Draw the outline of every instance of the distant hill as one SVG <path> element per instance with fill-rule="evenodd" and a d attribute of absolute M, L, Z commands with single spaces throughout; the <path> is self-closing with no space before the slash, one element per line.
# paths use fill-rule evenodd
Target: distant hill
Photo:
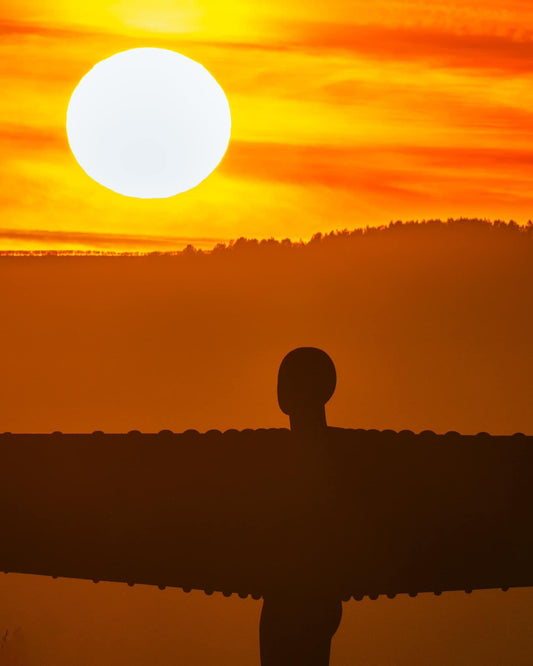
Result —
<path fill-rule="evenodd" d="M 102 257 L 50 256 L 0 257 L 1 315 L 0 343 L 4 352 L 0 405 L 3 430 L 146 430 L 277 425 L 286 423 L 276 404 L 274 387 L 278 364 L 286 352 L 299 345 L 322 346 L 336 361 L 340 384 L 329 409 L 331 422 L 349 426 L 500 432 L 533 429 L 533 376 L 531 291 L 533 287 L 533 225 L 473 220 L 394 224 L 384 228 L 318 234 L 309 242 L 239 240 L 208 253 L 190 248 L 177 254 Z"/>
<path fill-rule="evenodd" d="M 277 240 L 272 238 L 259 240 L 242 237 L 226 242 L 220 242 L 211 249 L 198 249 L 192 243 L 179 250 L 151 251 L 131 251 L 123 252 L 107 250 L 70 250 L 66 249 L 34 251 L 18 250 L 0 250 L 0 256 L 176 256 L 183 255 L 188 256 L 192 253 L 205 254 L 219 254 L 225 251 L 238 251 L 256 249 L 266 250 L 311 247 L 318 243 L 327 244 L 349 241 L 351 244 L 378 234 L 381 238 L 384 233 L 395 234 L 408 230 L 418 235 L 422 233 L 427 234 L 447 233 L 454 230 L 464 236 L 470 232 L 517 234 L 522 237 L 526 233 L 530 238 L 533 231 L 533 225 L 530 220 L 527 225 L 519 225 L 512 221 L 507 222 L 499 220 L 493 221 L 479 219 L 461 218 L 444 221 L 437 219 L 417 221 L 394 221 L 387 225 L 377 226 L 315 234 L 310 241 Z M 41 234 L 50 243 L 50 237 L 61 232 L 46 231 Z M 167 236 L 164 240 L 164 245 L 171 245 L 173 239 Z M 143 237 L 138 237 L 136 244 L 141 245 Z M 65 233 L 61 234 L 61 243 L 65 242 Z M 179 245 L 183 244 L 184 239 L 179 238 Z M 150 237 L 151 243 L 158 239 Z M 91 236 L 86 232 L 83 236 Z M 21 231 L 21 236 L 27 233 Z M 111 240 L 112 234 L 108 234 Z"/>

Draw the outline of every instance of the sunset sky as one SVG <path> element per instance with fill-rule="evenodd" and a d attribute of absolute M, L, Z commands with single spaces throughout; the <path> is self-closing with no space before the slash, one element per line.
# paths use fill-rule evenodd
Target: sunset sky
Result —
<path fill-rule="evenodd" d="M 317 346 L 329 353 L 337 367 L 339 386 L 327 410 L 329 424 L 338 427 L 533 434 L 533 309 L 533 226 L 489 225 L 485 220 L 513 220 L 523 225 L 533 218 L 533 27 L 533 3 L 523 0 L 52 0 L 3 0 L 0 10 L 0 348 L 3 352 L 0 388 L 0 432 L 147 432 L 288 426 L 276 400 L 276 376 L 281 358 L 297 346 Z M 0 573 L 0 666 L 258 665 L 259 601 L 153 588 Z M 169 199 L 144 200 L 121 196 L 97 184 L 81 169 L 70 150 L 65 129 L 67 107 L 78 82 L 96 63 L 118 52 L 137 47 L 171 48 L 203 64 L 223 87 L 232 109 L 232 139 L 220 167 L 195 189 Z M 533 662 L 531 631 L 532 588 L 520 589 L 345 603 L 344 619 L 333 645 L 331 666 L 426 666 L 530 666 Z M 215 251 L 136 257 L 2 256 L 13 251 L 143 252 L 180 250 L 189 245 Z M 408 224 L 320 237 L 314 234 L 439 218 L 478 218 L 447 223 Z M 306 244 L 243 241 L 268 238 L 310 241 Z"/>
<path fill-rule="evenodd" d="M 172 250 L 190 243 L 204 248 L 239 237 L 307 239 L 317 232 L 387 223 L 391 220 L 471 216 L 528 222 L 533 198 L 533 87 L 532 83 L 533 7 L 519 0 L 466 0 L 461 2 L 377 0 L 371 4 L 360 0 L 272 0 L 262 3 L 239 0 L 122 0 L 81 3 L 77 0 L 6 0 L 0 14 L 0 148 L 1 192 L 0 250 L 67 249 L 98 250 Z M 123 197 L 95 184 L 78 166 L 66 143 L 65 118 L 70 95 L 83 75 L 99 61 L 119 51 L 142 46 L 170 47 L 204 64 L 224 88 L 232 109 L 233 131 L 229 149 L 219 169 L 195 190 L 169 199 L 148 201 Z"/>

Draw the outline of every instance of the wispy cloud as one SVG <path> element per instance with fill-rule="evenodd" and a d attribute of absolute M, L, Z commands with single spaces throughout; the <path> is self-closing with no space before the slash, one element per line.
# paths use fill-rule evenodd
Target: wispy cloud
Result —
<path fill-rule="evenodd" d="M 11 145 L 19 151 L 38 151 L 55 149 L 62 150 L 66 148 L 68 142 L 66 132 L 64 128 L 52 127 L 45 127 L 41 128 L 34 126 L 12 123 L 0 123 L 0 145 L 6 147 Z"/>
<path fill-rule="evenodd" d="M 0 36 L 4 37 L 13 36 L 32 36 L 62 38 L 73 38 L 88 37 L 104 33 L 79 27 L 75 28 L 63 26 L 59 27 L 47 22 L 39 22 L 24 20 L 0 20 Z"/>
<path fill-rule="evenodd" d="M 165 249 L 169 250 L 182 248 L 190 244 L 196 246 L 214 245 L 225 240 L 221 238 L 205 238 L 173 237 L 103 233 L 97 233 L 77 231 L 26 229 L 0 228 L 0 241 L 12 241 L 18 244 L 38 245 L 43 244 L 48 248 L 55 246 L 78 246 L 90 248 L 111 249 L 117 248 L 122 249 Z"/>
<path fill-rule="evenodd" d="M 530 72 L 533 68 L 532 60 L 533 52 L 533 35 L 521 35 L 517 38 L 511 35 L 458 33 L 453 30 L 425 26 L 409 27 L 398 26 L 394 27 L 373 24 L 365 25 L 345 23 L 311 22 L 301 22 L 286 29 L 293 36 L 292 47 L 311 48 L 321 50 L 342 50 L 380 60 L 391 60 L 395 61 L 420 60 L 448 67 L 502 71 Z"/>
<path fill-rule="evenodd" d="M 350 146 L 294 145 L 253 142 L 235 142 L 224 166 L 226 172 L 244 179 L 290 182 L 301 185 L 316 185 L 352 189 L 363 185 L 371 189 L 373 184 L 381 188 L 387 182 L 394 181 L 398 190 L 408 191 L 417 189 L 416 184 L 426 183 L 435 179 L 435 174 L 426 167 L 444 168 L 454 172 L 458 178 L 464 179 L 466 169 L 481 168 L 488 171 L 505 167 L 509 169 L 520 169 L 522 176 L 529 172 L 533 178 L 533 149 L 480 148 L 429 146 Z M 255 164 L 254 169 L 249 168 L 250 163 Z"/>

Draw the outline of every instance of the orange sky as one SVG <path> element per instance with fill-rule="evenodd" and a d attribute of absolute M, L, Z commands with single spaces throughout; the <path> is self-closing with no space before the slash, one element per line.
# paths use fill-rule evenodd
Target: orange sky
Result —
<path fill-rule="evenodd" d="M 533 7 L 519 1 L 467 0 L 463 2 L 379 0 L 370 4 L 361 0 L 271 0 L 267 3 L 218 0 L 95 0 L 87 4 L 74 0 L 6 0 L 0 14 L 0 177 L 0 250 L 67 249 L 149 250 L 178 248 L 189 242 L 204 248 L 239 236 L 308 239 L 314 232 L 386 223 L 392 219 L 472 216 L 527 221 L 531 216 L 533 168 L 533 92 L 531 68 Z M 228 153 L 216 173 L 194 190 L 167 200 L 140 200 L 123 197 L 96 184 L 79 168 L 67 145 L 64 119 L 70 95 L 82 76 L 98 61 L 118 51 L 140 46 L 172 48 L 205 64 L 226 91 L 232 109 L 233 133 Z"/>

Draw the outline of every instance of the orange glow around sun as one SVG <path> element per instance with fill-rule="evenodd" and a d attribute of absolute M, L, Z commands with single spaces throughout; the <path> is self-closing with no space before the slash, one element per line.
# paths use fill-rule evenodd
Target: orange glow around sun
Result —
<path fill-rule="evenodd" d="M 524 28 L 533 19 L 533 10 L 517 0 L 448 2 L 321 0 L 312 4 L 298 0 L 253 3 L 242 0 L 127 1 L 7 0 L 0 13 L 0 112 L 1 196 L 0 250 L 177 250 L 189 243 L 204 248 L 239 237 L 309 239 L 315 232 L 384 224 L 392 220 L 463 216 L 529 220 L 533 201 L 533 90 L 530 71 L 531 34 Z M 217 171 L 197 188 L 169 199 L 147 201 L 123 197 L 101 187 L 85 175 L 70 152 L 65 131 L 66 108 L 78 81 L 95 63 L 119 51 L 143 46 L 173 49 L 204 64 L 222 86 L 230 102 L 233 128 L 229 150 Z"/>

